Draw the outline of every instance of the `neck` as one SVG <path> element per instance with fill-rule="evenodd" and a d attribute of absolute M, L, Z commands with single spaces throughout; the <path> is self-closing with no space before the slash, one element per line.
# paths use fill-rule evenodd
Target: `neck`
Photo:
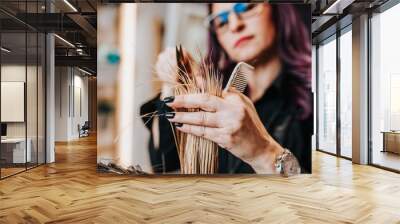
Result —
<path fill-rule="evenodd" d="M 282 65 L 279 57 L 274 57 L 264 63 L 256 64 L 255 67 L 254 73 L 250 76 L 248 78 L 249 94 L 249 98 L 254 102 L 261 98 L 266 90 L 270 87 L 273 82 L 277 78 L 280 73 Z"/>

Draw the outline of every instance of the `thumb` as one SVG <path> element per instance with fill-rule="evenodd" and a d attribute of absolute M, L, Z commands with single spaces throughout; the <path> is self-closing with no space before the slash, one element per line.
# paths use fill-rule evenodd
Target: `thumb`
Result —
<path fill-rule="evenodd" d="M 224 97 L 230 94 L 243 94 L 235 88 L 236 87 L 230 86 L 225 92 L 224 90 L 222 96 Z"/>

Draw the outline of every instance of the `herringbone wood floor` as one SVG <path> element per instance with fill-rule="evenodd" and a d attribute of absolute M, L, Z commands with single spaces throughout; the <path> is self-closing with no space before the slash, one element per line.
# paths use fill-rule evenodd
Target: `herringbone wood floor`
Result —
<path fill-rule="evenodd" d="M 0 181 L 0 223 L 173 223 L 381 223 L 400 223 L 400 175 L 367 166 L 352 165 L 350 161 L 336 158 L 316 151 L 313 155 L 313 174 L 287 178 L 266 176 L 262 177 L 251 176 L 211 177 L 191 177 L 187 178 L 171 177 L 133 177 L 97 174 L 95 170 L 96 162 L 96 143 L 94 137 L 67 144 L 56 144 L 56 163 L 40 167 L 4 180 Z"/>

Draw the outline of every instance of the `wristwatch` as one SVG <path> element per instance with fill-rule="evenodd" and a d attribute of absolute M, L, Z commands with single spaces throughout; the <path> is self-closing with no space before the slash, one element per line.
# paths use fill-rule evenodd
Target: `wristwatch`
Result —
<path fill-rule="evenodd" d="M 276 171 L 282 175 L 282 176 L 287 177 L 295 175 L 300 174 L 301 170 L 300 166 L 296 157 L 291 153 L 289 149 L 284 148 L 284 152 L 277 157 L 275 161 L 275 165 Z"/>

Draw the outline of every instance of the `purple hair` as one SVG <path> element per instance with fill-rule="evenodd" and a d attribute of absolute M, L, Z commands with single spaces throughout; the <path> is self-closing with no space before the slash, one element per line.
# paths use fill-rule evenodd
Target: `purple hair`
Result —
<path fill-rule="evenodd" d="M 292 4 L 271 4 L 272 19 L 277 35 L 275 41 L 277 48 L 277 52 L 289 74 L 287 86 L 292 90 L 293 101 L 300 107 L 302 112 L 299 116 L 300 119 L 305 119 L 312 115 L 311 80 L 311 41 L 309 32 L 298 12 Z M 211 27 L 209 30 L 209 49 L 208 58 L 212 61 L 217 63 L 220 69 L 223 74 L 228 74 L 236 63 L 232 61 L 219 43 L 216 36 Z M 211 13 L 212 7 L 212 3 L 209 6 L 209 13 Z"/>

